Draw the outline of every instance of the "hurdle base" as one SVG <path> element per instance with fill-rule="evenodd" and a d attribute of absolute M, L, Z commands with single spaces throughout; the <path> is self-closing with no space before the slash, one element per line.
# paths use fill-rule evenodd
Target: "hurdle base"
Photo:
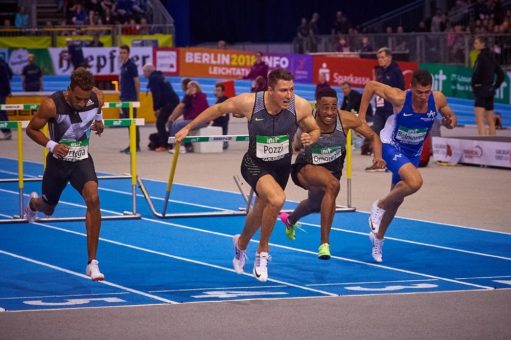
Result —
<path fill-rule="evenodd" d="M 36 219 L 34 223 L 57 222 L 68 222 L 85 221 L 85 217 L 83 216 L 81 217 L 48 217 L 44 218 Z M 112 220 L 133 219 L 141 219 L 143 215 L 139 214 L 132 214 L 130 211 L 128 214 L 122 215 L 106 216 L 102 216 L 101 220 Z M 19 223 L 29 223 L 27 219 L 18 217 L 14 215 L 12 219 L 0 219 L 0 224 Z"/>

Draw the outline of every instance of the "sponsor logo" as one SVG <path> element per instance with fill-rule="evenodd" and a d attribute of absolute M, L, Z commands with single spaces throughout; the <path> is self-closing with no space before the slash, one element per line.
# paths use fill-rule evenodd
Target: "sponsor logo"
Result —
<path fill-rule="evenodd" d="M 478 145 L 471 149 L 464 149 L 463 152 L 463 157 L 467 159 L 471 159 L 480 158 L 483 156 L 483 149 Z"/>

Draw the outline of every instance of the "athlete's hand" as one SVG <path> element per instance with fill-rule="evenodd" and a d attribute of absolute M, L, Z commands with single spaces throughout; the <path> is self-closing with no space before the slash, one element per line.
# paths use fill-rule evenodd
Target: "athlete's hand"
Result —
<path fill-rule="evenodd" d="M 53 154 L 59 159 L 60 159 L 64 158 L 67 154 L 69 150 L 68 146 L 63 144 L 58 144 L 54 147 L 53 152 Z"/>
<path fill-rule="evenodd" d="M 98 120 L 94 121 L 94 124 L 92 124 L 91 129 L 91 130 L 96 132 L 96 134 L 100 136 L 103 133 L 104 129 L 104 125 L 103 121 Z"/>
<path fill-rule="evenodd" d="M 449 129 L 453 129 L 454 128 L 456 124 L 456 120 L 455 116 L 444 116 L 442 119 L 442 123 L 445 127 Z"/>
<path fill-rule="evenodd" d="M 309 133 L 305 132 L 303 132 L 300 136 L 300 141 L 303 146 L 307 146 L 311 145 L 312 139 L 311 135 Z"/>
<path fill-rule="evenodd" d="M 384 169 L 386 168 L 386 164 L 385 160 L 384 160 L 380 158 L 375 158 L 377 157 L 373 158 L 373 166 L 380 169 Z"/>
<path fill-rule="evenodd" d="M 188 128 L 185 126 L 175 134 L 175 142 L 182 142 L 182 141 L 189 133 L 189 128 Z"/>

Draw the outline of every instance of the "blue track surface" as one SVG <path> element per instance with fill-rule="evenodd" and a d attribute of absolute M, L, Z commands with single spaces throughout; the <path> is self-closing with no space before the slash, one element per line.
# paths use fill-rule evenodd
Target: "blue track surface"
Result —
<path fill-rule="evenodd" d="M 252 277 L 251 272 L 258 234 L 250 245 L 245 275 L 237 275 L 232 268 L 232 236 L 241 231 L 245 217 L 199 217 L 162 220 L 152 217 L 142 195 L 138 193 L 138 210 L 144 217 L 140 220 L 103 221 L 98 257 L 107 281 L 98 284 L 85 276 L 86 243 L 84 222 L 60 222 L 25 224 L 0 224 L 0 308 L 8 311 L 46 309 L 102 307 L 256 299 L 299 298 L 354 295 L 438 292 L 511 288 L 511 235 L 437 223 L 396 218 L 387 236 L 384 250 L 385 262 L 380 265 L 372 261 L 367 233 L 367 214 L 359 212 L 336 214 L 331 235 L 332 260 L 318 261 L 316 252 L 319 241 L 319 214 L 310 215 L 302 221 L 305 232 L 298 232 L 296 242 L 288 241 L 283 232 L 283 225 L 278 222 L 271 240 L 270 280 L 263 284 Z M 183 185 L 174 185 L 169 208 L 172 212 L 216 211 L 244 206 L 240 194 Z M 120 214 L 131 207 L 130 180 L 100 181 L 100 198 L 104 215 Z M 17 183 L 1 183 L 0 188 L 0 219 L 19 213 Z M 55 216 L 83 216 L 85 211 L 80 197 L 71 187 L 64 192 Z M 145 183 L 160 211 L 166 184 L 146 179 Z M 15 160 L 0 159 L 0 178 L 12 178 L 17 169 Z M 42 165 L 26 162 L 25 168 L 26 177 L 42 175 Z M 40 182 L 26 182 L 25 193 L 40 191 Z M 288 202 L 287 207 L 293 207 L 296 203 Z"/>

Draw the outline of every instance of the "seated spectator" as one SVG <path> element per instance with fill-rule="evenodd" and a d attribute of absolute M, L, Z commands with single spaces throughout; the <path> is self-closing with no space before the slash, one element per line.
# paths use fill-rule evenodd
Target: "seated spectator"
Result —
<path fill-rule="evenodd" d="M 170 116 L 167 122 L 167 126 L 169 130 L 169 134 L 172 138 L 180 130 L 201 113 L 209 106 L 206 95 L 202 91 L 200 85 L 195 81 L 188 82 L 185 96 L 181 103 L 179 103 Z M 181 147 L 179 151 L 180 153 L 184 153 L 192 151 L 191 142 Z M 205 122 L 195 127 L 197 129 L 205 127 L 209 125 L 209 122 Z M 169 152 L 174 153 L 173 149 Z M 181 120 L 177 119 L 182 116 Z"/>
<path fill-rule="evenodd" d="M 122 29 L 122 33 L 128 35 L 134 35 L 138 34 L 138 27 L 136 23 L 135 19 L 131 18 L 128 24 L 124 24 Z"/>
<path fill-rule="evenodd" d="M 226 50 L 227 48 L 227 43 L 223 40 L 219 40 L 217 44 L 217 48 L 222 50 Z"/>
<path fill-rule="evenodd" d="M 342 11 L 337 11 L 336 14 L 336 18 L 332 26 L 332 27 L 331 31 L 332 35 L 337 36 L 340 34 L 347 34 L 349 30 L 352 26 L 351 23 Z"/>
<path fill-rule="evenodd" d="M 264 91 L 268 90 L 267 89 L 267 80 L 262 76 L 256 76 L 258 77 L 254 80 L 252 89 L 250 90 L 255 93 L 257 92 Z"/>
<path fill-rule="evenodd" d="M 16 13 L 15 20 L 15 25 L 16 27 L 22 29 L 22 28 L 26 28 L 29 26 L 29 22 L 28 12 L 27 12 L 25 7 L 21 6 L 20 5 L 18 13 Z"/>
<path fill-rule="evenodd" d="M 228 126 L 229 122 L 230 114 L 225 114 L 213 120 L 212 126 L 217 126 L 222 128 L 222 135 L 228 135 Z M 215 96 L 217 99 L 216 104 L 222 103 L 229 98 L 225 94 L 225 86 L 221 83 L 217 83 L 215 86 Z M 223 150 L 227 149 L 229 145 L 228 141 L 223 141 Z"/>
<path fill-rule="evenodd" d="M 145 17 L 141 17 L 140 19 L 140 23 L 138 26 L 138 34 L 144 35 L 151 34 L 150 30 L 150 26 L 148 25 L 147 20 Z"/>

